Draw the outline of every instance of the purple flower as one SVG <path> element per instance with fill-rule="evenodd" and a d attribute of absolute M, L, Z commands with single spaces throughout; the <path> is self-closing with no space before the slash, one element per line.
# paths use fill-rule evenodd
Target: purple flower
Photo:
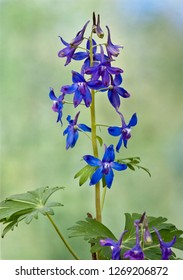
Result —
<path fill-rule="evenodd" d="M 78 112 L 75 117 L 74 120 L 72 120 L 70 114 L 67 118 L 67 120 L 69 123 L 68 127 L 67 127 L 63 133 L 63 135 L 66 135 L 67 133 L 66 144 L 66 149 L 74 147 L 78 139 L 79 135 L 79 131 L 91 132 L 91 128 L 90 128 L 84 124 L 77 124 L 78 119 L 80 112 Z"/>
<path fill-rule="evenodd" d="M 53 99 L 53 104 L 52 109 L 53 111 L 58 113 L 57 122 L 59 122 L 60 121 L 62 125 L 62 112 L 64 100 L 64 95 L 62 94 L 57 98 L 55 95 L 53 88 L 50 88 L 49 96 L 52 101 Z"/>
<path fill-rule="evenodd" d="M 106 47 L 109 58 L 112 59 L 112 55 L 113 56 L 117 57 L 119 54 L 119 48 L 123 48 L 123 47 L 118 45 L 114 45 L 111 41 L 110 31 L 108 26 L 106 26 L 108 32 L 108 36 L 107 43 Z"/>
<path fill-rule="evenodd" d="M 112 67 L 110 62 L 108 58 L 104 54 L 103 48 L 100 44 L 101 51 L 100 55 L 97 56 L 100 57 L 101 62 L 97 65 L 92 67 L 90 67 L 84 72 L 87 74 L 91 74 L 92 76 L 92 80 L 98 80 L 100 76 L 102 79 L 102 81 L 106 88 L 107 87 L 108 87 L 110 83 L 111 79 L 111 75 L 116 75 L 124 72 L 123 71 L 123 70 L 117 67 Z"/>
<path fill-rule="evenodd" d="M 90 67 L 90 41 L 88 38 L 86 45 L 86 50 L 85 52 L 81 52 L 73 53 L 75 54 L 71 57 L 75 60 L 81 60 L 85 59 L 85 60 L 82 67 L 81 72 L 82 75 L 84 75 L 87 68 Z M 92 40 L 92 45 L 93 59 L 94 61 L 98 60 L 98 55 L 96 55 L 97 48 L 97 44 L 93 38 Z M 95 65 L 95 62 L 94 63 Z"/>
<path fill-rule="evenodd" d="M 131 260 L 144 260 L 144 254 L 142 249 L 140 245 L 139 228 L 139 224 L 140 220 L 136 220 L 134 223 L 134 224 L 136 228 L 136 244 L 133 248 L 129 250 L 124 253 L 124 258 L 129 258 Z"/>
<path fill-rule="evenodd" d="M 111 145 L 107 148 L 106 148 L 102 161 L 99 159 L 93 156 L 89 155 L 85 155 L 83 158 L 90 166 L 94 166 L 98 167 L 94 173 L 93 174 L 90 181 L 90 185 L 94 185 L 99 182 L 102 178 L 104 175 L 106 182 L 106 184 L 108 188 L 111 188 L 112 182 L 113 182 L 114 174 L 112 169 L 119 171 L 125 170 L 127 167 L 127 165 L 116 162 L 114 162 L 115 158 L 115 155 L 113 145 Z"/>
<path fill-rule="evenodd" d="M 104 37 L 104 33 L 101 28 L 100 25 L 100 16 L 98 13 L 97 20 L 97 24 L 96 21 L 95 13 L 93 13 L 93 24 L 92 29 L 93 33 L 96 33 L 99 38 L 103 38 Z"/>
<path fill-rule="evenodd" d="M 113 136 L 120 136 L 118 143 L 116 147 L 116 151 L 119 152 L 120 149 L 122 144 L 122 142 L 127 149 L 127 143 L 128 141 L 131 137 L 131 127 L 135 126 L 137 123 L 137 117 L 136 113 L 133 114 L 128 124 L 128 126 L 125 122 L 124 118 L 122 114 L 118 112 L 119 113 L 121 117 L 122 125 L 121 127 L 113 126 L 114 127 L 109 127 L 108 130 L 109 134 Z"/>
<path fill-rule="evenodd" d="M 90 91 L 90 87 L 92 89 L 99 89 L 103 87 L 103 85 L 101 81 L 97 80 L 93 81 L 89 81 L 87 82 L 82 75 L 77 72 L 73 71 L 72 72 L 72 78 L 73 84 L 71 85 L 66 85 L 61 88 L 61 92 L 62 92 L 65 94 L 70 94 L 75 93 L 73 99 L 74 107 L 76 107 L 80 104 L 82 100 L 85 102 L 86 107 L 89 107 L 92 101 L 92 96 Z"/>
<path fill-rule="evenodd" d="M 174 244 L 176 241 L 176 236 L 174 236 L 173 240 L 169 242 L 164 242 L 162 239 L 160 234 L 157 229 L 153 227 L 153 228 L 157 235 L 159 240 L 160 246 L 162 253 L 162 260 L 169 260 L 170 255 L 171 257 L 172 252 L 171 248 Z"/>
<path fill-rule="evenodd" d="M 103 246 L 110 246 L 112 253 L 112 260 L 119 260 L 121 259 L 120 255 L 122 244 L 122 240 L 124 235 L 127 231 L 126 229 L 122 234 L 119 240 L 116 242 L 113 240 L 109 238 L 105 239 L 101 239 L 100 241 L 100 245 Z"/>
<path fill-rule="evenodd" d="M 66 47 L 58 52 L 58 56 L 61 57 L 67 57 L 66 61 L 65 66 L 69 64 L 73 56 L 75 51 L 78 46 L 83 40 L 84 33 L 87 26 L 89 22 L 88 20 L 81 30 L 77 33 L 75 38 L 70 42 L 72 43 L 68 43 L 60 37 L 60 38 L 62 42 Z"/>
<path fill-rule="evenodd" d="M 122 83 L 122 78 L 120 74 L 116 74 L 114 80 L 111 76 L 111 84 L 108 91 L 108 98 L 113 107 L 117 110 L 119 109 L 120 105 L 120 96 L 124 98 L 126 98 L 130 97 L 130 94 L 123 88 L 118 86 Z"/>

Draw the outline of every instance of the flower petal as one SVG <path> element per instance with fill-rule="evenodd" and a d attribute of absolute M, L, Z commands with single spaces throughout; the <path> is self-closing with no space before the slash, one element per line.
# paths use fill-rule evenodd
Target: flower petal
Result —
<path fill-rule="evenodd" d="M 58 99 L 55 95 L 53 88 L 50 88 L 49 96 L 51 100 L 57 101 Z"/>
<path fill-rule="evenodd" d="M 100 245 L 103 246 L 111 246 L 115 247 L 117 243 L 118 242 L 116 242 L 113 240 L 109 238 L 105 238 L 107 239 L 101 239 L 100 241 Z"/>
<path fill-rule="evenodd" d="M 87 81 L 87 85 L 92 89 L 97 89 L 95 90 L 100 89 L 105 87 L 103 83 L 101 82 L 103 81 L 97 80 L 92 80 L 88 82 Z"/>
<path fill-rule="evenodd" d="M 66 149 L 67 149 L 72 146 L 72 145 L 74 138 L 74 129 L 71 127 L 69 127 L 68 130 L 68 132 L 66 140 Z"/>
<path fill-rule="evenodd" d="M 87 132 L 91 132 L 91 128 L 84 124 L 78 124 L 78 127 L 83 131 Z"/>
<path fill-rule="evenodd" d="M 127 169 L 127 165 L 126 164 L 122 164 L 117 162 L 112 162 L 111 165 L 112 168 L 116 170 L 121 171 Z"/>
<path fill-rule="evenodd" d="M 72 149 L 75 145 L 78 139 L 79 135 L 78 130 L 74 130 L 73 139 L 73 140 L 70 146 L 71 146 Z"/>
<path fill-rule="evenodd" d="M 118 95 L 116 90 L 113 88 L 112 90 L 108 90 L 108 97 L 110 102 L 115 109 L 119 109 L 120 105 L 120 100 L 119 95 Z"/>
<path fill-rule="evenodd" d="M 75 60 L 82 60 L 88 57 L 88 52 L 78 52 L 74 54 L 72 58 Z"/>
<path fill-rule="evenodd" d="M 111 66 L 107 67 L 109 73 L 113 75 L 115 74 L 119 74 L 125 72 L 120 68 L 116 67 L 112 67 Z"/>
<path fill-rule="evenodd" d="M 105 175 L 106 184 L 108 188 L 111 188 L 112 182 L 113 182 L 114 174 L 112 169 L 111 168 L 107 175 Z"/>
<path fill-rule="evenodd" d="M 102 169 L 103 171 L 103 167 L 101 167 L 97 168 L 97 169 L 93 174 L 90 181 L 90 185 L 94 185 L 100 181 L 103 176 Z"/>
<path fill-rule="evenodd" d="M 62 86 L 61 90 L 59 90 L 65 94 L 71 94 L 76 91 L 77 87 L 78 87 L 77 84 L 71 84 L 73 85 L 68 85 Z"/>
<path fill-rule="evenodd" d="M 79 73 L 75 71 L 72 71 L 72 77 L 73 83 L 84 82 L 85 82 L 85 80 L 83 76 Z"/>
<path fill-rule="evenodd" d="M 113 145 L 110 145 L 106 150 L 103 157 L 102 162 L 113 162 L 115 158 L 114 148 Z"/>
<path fill-rule="evenodd" d="M 112 127 L 109 127 L 108 129 L 108 133 L 113 136 L 119 136 L 122 132 L 122 131 L 121 127 L 117 127 L 116 126 Z"/>
<path fill-rule="evenodd" d="M 130 95 L 124 88 L 120 87 L 115 87 L 115 89 L 116 93 L 123 97 L 123 98 L 127 98 L 131 96 Z"/>
<path fill-rule="evenodd" d="M 92 96 L 90 91 L 88 87 L 86 85 L 85 90 L 85 94 L 84 99 L 83 97 L 86 107 L 89 107 L 92 102 Z"/>
<path fill-rule="evenodd" d="M 87 163 L 88 164 L 91 166 L 101 166 L 101 160 L 100 160 L 97 158 L 93 156 L 89 155 L 85 155 L 84 157 L 83 155 L 83 158 Z"/>
<path fill-rule="evenodd" d="M 114 80 L 113 79 L 113 83 L 115 86 L 119 86 L 122 82 L 122 78 L 121 74 L 116 74 Z"/>
<path fill-rule="evenodd" d="M 123 141 L 123 137 L 121 136 L 116 147 L 116 151 L 119 152 L 120 149 Z"/>
<path fill-rule="evenodd" d="M 78 89 L 75 91 L 75 92 L 73 100 L 74 105 L 75 109 L 81 102 L 83 98 L 83 97 Z"/>
<path fill-rule="evenodd" d="M 135 126 L 137 123 L 137 117 L 136 113 L 134 113 L 131 118 L 129 123 L 128 126 L 129 127 Z"/>

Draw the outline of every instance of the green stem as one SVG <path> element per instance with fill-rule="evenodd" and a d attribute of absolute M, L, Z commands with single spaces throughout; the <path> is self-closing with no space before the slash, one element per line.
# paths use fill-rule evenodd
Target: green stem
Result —
<path fill-rule="evenodd" d="M 92 103 L 90 107 L 91 117 L 91 129 L 92 143 L 93 153 L 95 157 L 98 157 L 98 150 L 96 134 L 96 124 L 95 107 L 95 94 L 94 90 L 91 90 L 92 98 Z M 98 182 L 95 186 L 95 200 L 96 216 L 96 220 L 100 222 L 102 221 L 101 213 L 100 196 L 100 183 Z"/>
<path fill-rule="evenodd" d="M 79 258 L 75 253 L 67 242 L 64 237 L 60 231 L 51 217 L 47 212 L 46 215 L 54 228 L 61 239 L 66 247 L 74 258 L 74 259 L 79 260 Z"/>
<path fill-rule="evenodd" d="M 103 210 L 105 200 L 107 189 L 106 185 L 103 189 L 102 198 L 101 206 L 101 210 Z"/>
<path fill-rule="evenodd" d="M 95 91 L 93 90 L 91 90 L 92 100 L 92 102 L 90 106 L 91 124 L 91 130 L 92 141 L 93 155 L 98 158 L 98 150 L 97 141 L 96 128 L 96 124 L 95 105 Z M 96 220 L 100 222 L 102 221 L 101 211 L 100 198 L 100 183 L 98 182 L 95 186 L 95 202 L 96 216 Z M 92 34 L 91 32 L 90 41 L 90 66 L 93 66 L 93 53 L 92 38 Z"/>

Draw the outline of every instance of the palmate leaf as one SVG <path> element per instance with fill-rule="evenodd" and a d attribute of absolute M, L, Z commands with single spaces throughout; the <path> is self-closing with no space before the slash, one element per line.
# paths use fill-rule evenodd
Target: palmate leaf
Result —
<path fill-rule="evenodd" d="M 110 248 L 105 247 L 101 247 L 99 243 L 100 239 L 110 238 L 115 240 L 116 238 L 113 234 L 106 226 L 99 222 L 91 218 L 85 218 L 87 219 L 83 221 L 79 221 L 72 227 L 68 229 L 72 232 L 69 236 L 70 237 L 84 237 L 84 239 L 88 241 L 91 245 L 91 253 L 95 253 L 100 251 L 100 258 L 104 260 L 110 259 L 111 255 L 111 253 Z"/>
<path fill-rule="evenodd" d="M 104 225 L 91 218 L 87 218 L 86 220 L 77 222 L 73 227 L 69 228 L 71 232 L 70 237 L 82 237 L 86 240 L 92 245 L 91 249 L 91 253 L 99 252 L 99 257 L 102 259 L 111 259 L 111 249 L 108 247 L 102 247 L 99 242 L 102 239 L 110 238 L 117 242 L 117 240 L 113 233 Z M 157 217 L 147 216 L 148 223 L 150 232 L 152 236 L 153 242 L 151 245 L 144 245 L 144 252 L 147 259 L 156 260 L 161 259 L 161 251 L 159 247 L 159 242 L 157 236 L 152 227 L 155 227 L 160 233 L 164 241 L 168 242 L 172 240 L 175 235 L 177 238 L 176 242 L 172 247 L 183 251 L 183 231 L 177 229 L 172 223 L 167 223 L 167 219 L 163 217 Z M 122 244 L 121 258 L 123 259 L 123 253 L 128 249 L 126 248 L 131 248 L 135 245 L 136 239 L 134 221 L 141 218 L 142 215 L 137 213 L 125 213 L 125 223 L 124 230 L 129 230 L 124 236 Z M 170 259 L 177 259 L 174 251 Z M 119 237 L 121 234 L 119 232 Z"/>
<path fill-rule="evenodd" d="M 17 226 L 20 221 L 24 220 L 28 225 L 32 220 L 33 218 L 38 219 L 38 214 L 40 213 L 44 215 L 48 214 L 53 215 L 54 213 L 52 207 L 59 206 L 64 206 L 60 203 L 56 202 L 48 202 L 48 200 L 52 194 L 61 189 L 64 189 L 64 187 L 43 187 L 35 190 L 26 192 L 27 193 L 18 194 L 10 196 L 0 203 L 0 222 L 7 225 L 6 226 L 3 231 L 2 238 L 9 230 L 13 230 L 15 226 Z"/>
<path fill-rule="evenodd" d="M 131 158 L 119 159 L 118 158 L 117 162 L 125 164 L 132 170 L 135 171 L 136 169 L 136 168 L 144 170 L 151 178 L 151 174 L 149 170 L 149 169 L 146 168 L 138 164 L 142 161 L 141 160 L 140 157 L 129 157 Z"/>

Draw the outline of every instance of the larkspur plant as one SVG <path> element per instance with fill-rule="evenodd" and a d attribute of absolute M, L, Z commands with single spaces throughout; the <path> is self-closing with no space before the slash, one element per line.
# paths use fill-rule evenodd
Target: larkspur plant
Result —
<path fill-rule="evenodd" d="M 63 134 L 66 138 L 66 149 L 73 148 L 79 144 L 79 135 L 87 138 L 92 147 L 93 155 L 85 153 L 82 158 L 86 165 L 78 171 L 74 178 L 79 178 L 79 184 L 80 186 L 87 182 L 95 192 L 95 206 L 96 212 L 94 217 L 91 213 L 87 213 L 87 219 L 79 221 L 69 229 L 70 231 L 69 237 L 77 237 L 82 236 L 85 240 L 89 242 L 91 255 L 93 260 L 108 259 L 116 260 L 127 259 L 133 260 L 156 259 L 176 259 L 176 255 L 172 248 L 183 250 L 183 245 L 182 230 L 178 230 L 174 225 L 166 222 L 167 218 L 147 216 L 145 212 L 142 214 L 132 213 L 134 214 L 125 213 L 125 226 L 118 241 L 114 235 L 102 222 L 102 210 L 104 205 L 107 188 L 110 192 L 110 196 L 115 183 L 114 175 L 117 170 L 123 176 L 130 170 L 141 169 L 145 171 L 150 175 L 149 169 L 141 166 L 139 157 L 121 158 L 114 159 L 127 145 L 131 137 L 131 129 L 136 126 L 138 122 L 137 114 L 134 112 L 127 125 L 124 115 L 121 111 L 121 104 L 123 100 L 130 97 L 130 93 L 121 86 L 123 80 L 122 75 L 124 71 L 119 67 L 113 66 L 113 63 L 120 53 L 122 46 L 113 44 L 112 42 L 110 29 L 106 25 L 107 37 L 106 42 L 97 43 L 93 37 L 97 36 L 99 41 L 104 39 L 104 32 L 100 25 L 100 16 L 93 13 L 93 23 L 91 29 L 90 36 L 87 38 L 85 34 L 89 24 L 89 20 L 70 43 L 66 42 L 61 36 L 60 39 L 64 46 L 58 53 L 59 58 L 66 58 L 65 67 L 74 60 L 82 63 L 80 72 L 72 70 L 72 81 L 67 85 L 61 85 L 60 94 L 56 95 L 53 88 L 50 88 L 49 97 L 53 101 L 52 110 L 57 113 L 56 121 L 61 124 L 61 128 L 64 124 Z M 80 259 L 71 247 L 51 217 L 54 213 L 53 206 L 64 206 L 60 203 L 56 202 L 48 202 L 48 200 L 53 193 L 64 188 L 62 187 L 43 187 L 26 193 L 13 195 L 9 197 L 0 203 L 0 222 L 6 225 L 2 233 L 2 237 L 10 230 L 14 229 L 20 221 L 24 220 L 28 225 L 34 217 L 37 219 L 39 214 L 46 216 L 69 251 L 74 259 Z M 96 103 L 98 95 L 101 95 L 109 100 L 109 104 L 113 109 L 115 115 L 121 119 L 121 126 L 114 126 L 101 124 L 96 121 Z M 109 135 L 108 139 L 117 137 L 117 142 L 116 147 L 110 143 L 106 143 L 97 133 L 97 127 L 105 127 Z M 82 115 L 82 110 L 83 106 L 87 108 L 90 116 L 90 124 L 80 123 L 79 119 Z M 67 116 L 64 116 L 65 105 L 72 104 L 74 108 L 77 108 L 77 112 Z M 99 152 L 100 148 L 104 156 L 100 159 Z M 66 119 L 68 123 L 65 126 L 63 119 Z M 118 185 L 119 191 L 122 191 L 122 187 Z M 72 95 L 72 101 L 68 100 Z M 76 107 L 80 106 L 80 110 Z"/>

